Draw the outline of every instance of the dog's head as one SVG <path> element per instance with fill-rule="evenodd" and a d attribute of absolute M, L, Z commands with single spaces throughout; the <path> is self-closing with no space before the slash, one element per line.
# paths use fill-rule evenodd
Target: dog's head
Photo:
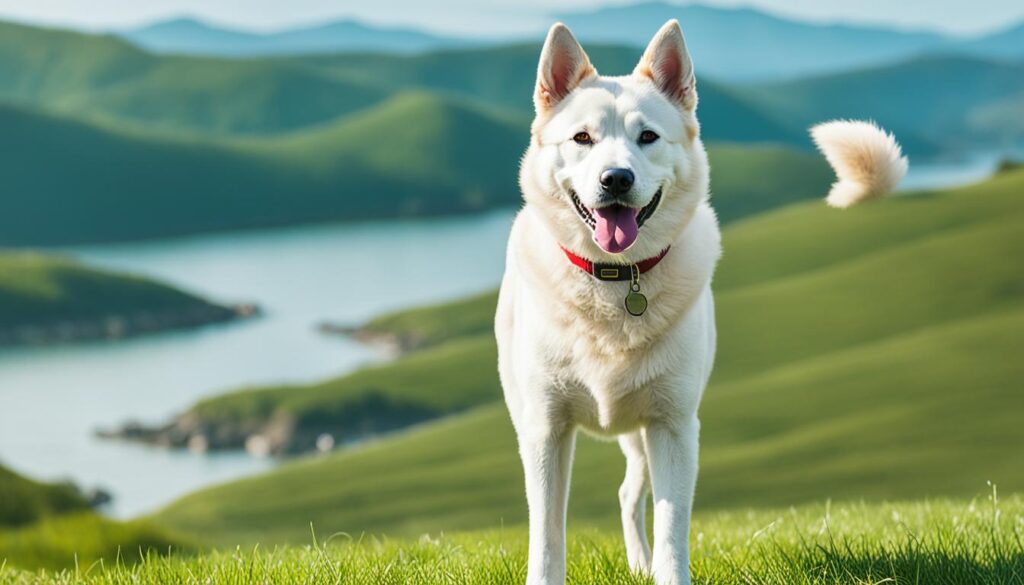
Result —
<path fill-rule="evenodd" d="M 541 55 L 534 97 L 536 117 L 532 126 L 531 145 L 523 161 L 520 180 L 526 200 L 539 210 L 560 244 L 578 252 L 610 256 L 617 261 L 633 262 L 655 255 L 675 240 L 707 192 L 707 164 L 695 114 L 697 98 L 693 68 L 678 22 L 672 20 L 656 34 L 631 75 L 619 77 L 600 76 L 568 28 L 558 23 L 550 30 Z"/>

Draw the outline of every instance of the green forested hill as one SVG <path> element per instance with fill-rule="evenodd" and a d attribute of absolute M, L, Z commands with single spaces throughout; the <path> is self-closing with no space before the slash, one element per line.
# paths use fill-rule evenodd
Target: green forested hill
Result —
<path fill-rule="evenodd" d="M 418 87 L 468 96 L 528 116 L 532 111 L 532 93 L 534 88 L 539 47 L 535 45 L 514 45 L 502 47 L 443 51 L 413 56 L 343 54 L 299 57 L 293 61 L 318 69 L 332 72 L 366 83 L 377 83 L 392 87 Z M 805 129 L 778 121 L 728 86 L 711 79 L 699 78 L 698 85 L 700 100 L 699 112 L 705 141 L 777 142 L 806 145 Z M 635 48 L 588 46 L 587 51 L 593 63 L 603 75 L 624 75 L 630 73 L 639 59 L 641 52 Z"/>
<path fill-rule="evenodd" d="M 507 109 L 519 117 L 529 114 L 539 46 L 530 45 L 440 52 L 414 56 L 355 54 L 321 57 L 243 59 L 158 55 L 148 53 L 115 38 L 0 23 L 0 98 L 15 103 L 46 107 L 78 116 L 112 119 L 168 130 L 218 134 L 262 134 L 292 131 L 319 125 L 377 104 L 397 91 L 418 88 L 458 95 Z M 706 138 L 715 140 L 802 142 L 803 130 L 783 127 L 710 80 L 700 86 Z M 596 62 L 610 72 L 627 73 L 640 57 L 637 49 L 597 47 L 592 51 Z"/>
<path fill-rule="evenodd" d="M 0 122 L 8 148 L 0 161 L 0 171 L 6 180 L 0 201 L 0 244 L 48 244 L 155 237 L 194 232 L 334 220 L 351 220 L 418 213 L 437 214 L 476 210 L 516 201 L 515 164 L 525 139 L 517 126 L 471 105 L 426 94 L 402 94 L 374 109 L 313 133 L 262 140 L 219 140 L 157 136 L 0 106 Z M 485 157 L 473 149 L 483 141 L 492 142 Z"/>
<path fill-rule="evenodd" d="M 305 67 L 264 60 L 242 60 L 152 55 L 116 38 L 45 29 L 0 22 L 0 99 L 10 103 L 49 109 L 81 117 L 118 120 L 169 131 L 215 134 L 259 134 L 288 131 L 325 122 L 378 103 L 392 92 L 352 82 Z"/>
<path fill-rule="evenodd" d="M 0 245 L 40 245 L 147 238 L 197 232 L 328 221 L 465 212 L 518 204 L 517 162 L 528 140 L 525 122 L 459 99 L 415 91 L 401 93 L 375 107 L 314 130 L 258 139 L 222 139 L 164 136 L 0 106 L 0 122 L 6 147 L 0 165 L 5 182 L 0 199 Z M 715 194 L 723 201 L 721 212 L 726 220 L 785 202 L 819 196 L 830 182 L 827 167 L 817 156 L 768 146 L 751 149 L 737 146 L 711 150 L 715 173 L 723 179 Z"/>
<path fill-rule="evenodd" d="M 1024 472 L 1018 447 L 1024 440 L 1020 425 L 1022 363 L 1016 357 L 1024 341 L 1024 276 L 1017 261 L 1022 252 L 1024 172 L 1017 171 L 965 189 L 905 196 L 842 212 L 814 203 L 800 204 L 734 224 L 725 231 L 725 255 L 717 283 L 720 352 L 715 374 L 702 407 L 703 433 L 702 472 L 697 501 L 699 509 L 791 504 L 821 499 L 882 499 L 975 494 L 991 479 L 1005 491 L 1024 490 Z M 197 492 L 161 512 L 160 522 L 223 543 L 305 541 L 309 519 L 325 532 L 410 534 L 521 523 L 525 517 L 520 470 L 512 433 L 495 386 L 490 386 L 476 410 L 334 455 L 302 460 L 265 475 Z M 577 522 L 613 525 L 618 517 L 615 492 L 624 465 L 615 447 L 582 439 L 576 465 L 570 516 Z M 443 389 L 443 377 L 407 370 L 401 396 L 434 405 Z M 349 383 L 291 392 L 290 402 L 315 397 L 322 405 L 345 402 L 360 386 L 354 376 Z M 426 336 L 450 337 L 441 321 L 422 311 L 390 320 L 392 333 L 425 324 Z M 482 364 L 494 368 L 493 342 L 482 336 L 483 359 L 466 353 L 466 362 L 449 370 L 468 373 Z M 473 340 L 466 338 L 423 351 L 443 352 Z M 490 310 L 473 311 L 482 320 L 477 331 L 488 325 Z M 414 368 L 415 353 L 392 367 Z M 367 371 L 365 388 L 379 387 Z M 267 406 L 258 392 L 248 402 Z M 475 328 L 463 323 L 457 327 L 471 335 Z"/>

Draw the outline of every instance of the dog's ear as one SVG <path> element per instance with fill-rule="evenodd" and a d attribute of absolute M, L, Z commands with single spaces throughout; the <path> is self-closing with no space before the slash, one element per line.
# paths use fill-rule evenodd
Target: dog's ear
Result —
<path fill-rule="evenodd" d="M 588 57 L 569 29 L 563 23 L 557 23 L 550 29 L 541 54 L 534 97 L 535 108 L 539 115 L 555 106 L 583 81 L 597 74 Z"/>
<path fill-rule="evenodd" d="M 693 67 L 678 20 L 673 19 L 667 22 L 654 37 L 645 51 L 634 71 L 635 75 L 646 77 L 652 80 L 663 93 L 686 110 L 693 110 L 697 105 L 696 84 Z"/>

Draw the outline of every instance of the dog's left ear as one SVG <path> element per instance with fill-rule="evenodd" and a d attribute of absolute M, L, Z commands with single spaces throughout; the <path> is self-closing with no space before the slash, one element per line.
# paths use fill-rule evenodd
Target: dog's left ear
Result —
<path fill-rule="evenodd" d="M 537 80 L 534 96 L 535 109 L 538 114 L 544 113 L 554 107 L 583 81 L 597 74 L 588 57 L 569 29 L 563 23 L 556 23 L 550 30 L 546 39 L 539 62 Z"/>
<path fill-rule="evenodd" d="M 634 75 L 650 78 L 663 93 L 686 110 L 692 111 L 697 105 L 696 83 L 693 67 L 678 20 L 673 19 L 667 22 L 654 37 L 634 70 Z"/>

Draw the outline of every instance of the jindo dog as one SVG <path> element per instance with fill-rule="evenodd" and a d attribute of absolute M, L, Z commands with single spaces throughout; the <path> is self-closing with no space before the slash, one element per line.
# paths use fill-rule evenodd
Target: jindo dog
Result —
<path fill-rule="evenodd" d="M 619 497 L 628 559 L 633 570 L 651 573 L 659 585 L 690 584 L 688 538 L 698 464 L 698 407 L 714 363 L 716 336 L 711 280 L 720 252 L 720 232 L 708 198 L 709 169 L 696 115 L 698 98 L 693 67 L 678 22 L 670 21 L 656 34 L 631 76 L 601 77 L 569 30 L 559 23 L 550 30 L 541 55 L 534 97 L 536 115 L 519 176 L 525 204 L 512 226 L 496 319 L 500 375 L 524 466 L 530 526 L 528 585 L 565 583 L 565 522 L 576 430 L 617 438 L 627 462 Z M 827 199 L 838 208 L 884 194 L 899 182 L 908 166 L 892 136 L 864 122 L 833 122 L 812 128 L 814 138 L 839 177 Z M 654 500 L 653 556 L 644 527 L 648 493 Z"/>

